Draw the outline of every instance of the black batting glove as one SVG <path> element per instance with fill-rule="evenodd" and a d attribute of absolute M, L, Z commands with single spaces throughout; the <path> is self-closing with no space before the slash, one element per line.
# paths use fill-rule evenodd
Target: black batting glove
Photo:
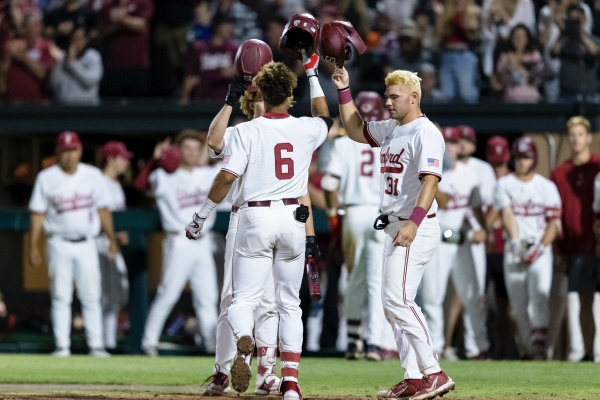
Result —
<path fill-rule="evenodd" d="M 243 83 L 239 82 L 234 82 L 229 84 L 228 92 L 225 99 L 225 103 L 232 106 L 237 102 L 244 93 L 246 89 L 246 87 Z"/>
<path fill-rule="evenodd" d="M 318 246 L 317 237 L 316 235 L 312 236 L 306 236 L 306 243 L 305 258 L 307 258 L 311 256 L 315 259 L 315 263 L 318 265 L 320 257 L 321 254 Z"/>

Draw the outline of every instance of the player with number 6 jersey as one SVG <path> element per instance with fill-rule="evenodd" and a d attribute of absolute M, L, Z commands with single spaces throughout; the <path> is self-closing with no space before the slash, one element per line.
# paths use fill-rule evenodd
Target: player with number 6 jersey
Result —
<path fill-rule="evenodd" d="M 386 314 L 393 326 L 402 366 L 405 370 L 404 379 L 388 390 L 380 391 L 377 398 L 394 398 L 431 399 L 444 394 L 454 389 L 455 383 L 441 370 L 423 314 L 414 300 L 424 271 L 429 265 L 440 240 L 440 228 L 436 217 L 437 205 L 435 199 L 438 183 L 441 178 L 444 141 L 438 128 L 420 112 L 421 91 L 420 80 L 414 72 L 399 70 L 389 73 L 386 78 L 385 105 L 392 119 L 381 121 L 364 123 L 352 99 L 350 89 L 350 79 L 344 67 L 336 69 L 332 77 L 334 84 L 337 88 L 341 119 L 350 139 L 381 148 L 381 179 L 380 206 L 383 213 L 376 220 L 375 229 L 384 229 L 386 233 L 384 252 L 382 297 Z"/>

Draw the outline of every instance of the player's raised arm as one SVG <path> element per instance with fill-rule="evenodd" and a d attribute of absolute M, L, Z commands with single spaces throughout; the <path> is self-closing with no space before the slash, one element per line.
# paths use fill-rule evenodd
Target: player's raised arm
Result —
<path fill-rule="evenodd" d="M 339 68 L 337 66 L 332 76 L 333 82 L 338 91 L 338 97 L 340 114 L 340 118 L 349 138 L 357 142 L 364 143 L 368 143 L 363 133 L 365 124 L 358 111 L 351 96 L 349 80 L 349 75 L 344 67 Z"/>
<path fill-rule="evenodd" d="M 309 58 L 305 50 L 301 50 L 303 61 L 303 65 L 309 81 L 311 101 L 311 114 L 313 117 L 322 116 L 330 116 L 329 110 L 325 96 L 318 79 L 319 54 L 313 53 Z"/>
<path fill-rule="evenodd" d="M 245 85 L 240 82 L 234 82 L 229 84 L 228 92 L 223 107 L 213 119 L 208 130 L 207 141 L 208 147 L 217 154 L 221 153 L 224 147 L 224 139 L 225 131 L 228 125 L 232 112 L 234 103 L 237 103 L 240 98 L 244 93 L 246 89 Z"/>

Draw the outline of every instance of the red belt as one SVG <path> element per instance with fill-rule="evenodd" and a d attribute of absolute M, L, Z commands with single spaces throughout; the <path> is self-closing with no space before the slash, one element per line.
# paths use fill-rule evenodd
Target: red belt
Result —
<path fill-rule="evenodd" d="M 246 203 L 248 207 L 270 207 L 272 202 L 271 200 L 265 200 L 263 201 L 250 201 Z M 284 205 L 295 205 L 299 204 L 297 199 L 295 198 L 286 198 L 281 200 Z M 238 206 L 232 206 L 232 212 L 236 213 L 238 212 L 240 207 Z"/>

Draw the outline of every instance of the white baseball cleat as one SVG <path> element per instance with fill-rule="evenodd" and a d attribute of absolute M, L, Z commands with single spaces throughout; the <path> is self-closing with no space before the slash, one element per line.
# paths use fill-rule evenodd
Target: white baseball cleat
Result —
<path fill-rule="evenodd" d="M 302 396 L 300 388 L 297 382 L 293 381 L 281 381 L 281 387 L 280 391 L 283 395 L 283 400 L 302 400 Z"/>
<path fill-rule="evenodd" d="M 65 358 L 70 357 L 71 353 L 69 349 L 68 348 L 64 348 L 62 349 L 57 349 L 52 353 L 51 354 L 52 356 L 60 358 Z"/>
<path fill-rule="evenodd" d="M 156 357 L 159 355 L 156 347 L 144 347 L 146 348 L 142 348 L 142 350 L 143 354 L 149 357 Z"/>
<path fill-rule="evenodd" d="M 261 380 L 257 374 L 257 385 L 254 393 L 257 395 L 276 395 L 280 393 L 279 389 L 280 383 L 280 379 L 275 375 L 268 375 Z"/>
<path fill-rule="evenodd" d="M 110 354 L 103 349 L 99 348 L 100 349 L 92 349 L 89 351 L 89 355 L 93 357 L 101 358 L 105 358 L 110 357 Z"/>

